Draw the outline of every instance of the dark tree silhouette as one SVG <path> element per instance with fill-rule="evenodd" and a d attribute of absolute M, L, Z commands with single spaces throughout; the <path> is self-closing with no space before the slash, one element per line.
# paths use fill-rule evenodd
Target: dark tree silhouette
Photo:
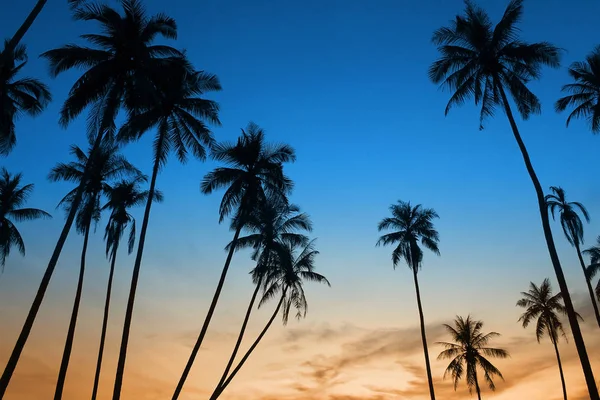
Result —
<path fill-rule="evenodd" d="M 39 209 L 31 208 L 21 208 L 26 203 L 34 188 L 34 184 L 28 184 L 21 187 L 22 173 L 11 175 L 3 166 L 0 170 L 0 265 L 3 272 L 6 259 L 10 254 L 11 248 L 16 247 L 21 254 L 25 257 L 25 245 L 20 233 L 14 223 L 19 222 L 33 220 L 41 218 L 51 218 L 51 215 L 46 212 Z"/>
<path fill-rule="evenodd" d="M 589 255 L 591 264 L 587 267 L 586 271 L 586 275 L 590 281 L 595 277 L 598 272 L 600 272 L 600 235 L 597 239 L 596 245 L 589 248 L 583 251 L 583 254 Z M 600 302 L 600 279 L 596 285 L 595 289 L 595 293 L 598 301 Z"/>
<path fill-rule="evenodd" d="M 425 324 L 417 275 L 422 265 L 423 252 L 419 246 L 419 242 L 438 256 L 440 253 L 438 248 L 439 236 L 433 225 L 432 220 L 439 217 L 433 209 L 422 208 L 420 204 L 412 207 L 410 202 L 397 201 L 399 202 L 390 206 L 392 217 L 385 218 L 379 223 L 378 228 L 379 232 L 392 229 L 394 232 L 385 234 L 379 238 L 377 245 L 397 245 L 392 253 L 392 258 L 394 269 L 400 261 L 404 260 L 413 273 L 420 322 L 421 336 L 431 399 L 435 400 L 435 396 L 425 329 Z"/>
<path fill-rule="evenodd" d="M 591 130 L 594 134 L 600 133 L 600 46 L 596 46 L 583 62 L 575 62 L 570 65 L 568 72 L 574 83 L 567 84 L 562 87 L 562 92 L 569 94 L 559 99 L 555 104 L 555 109 L 559 112 L 565 111 L 568 108 L 573 108 L 566 121 L 567 127 L 573 118 L 584 118 L 588 123 Z"/>
<path fill-rule="evenodd" d="M 263 130 L 253 123 L 249 123 L 248 127 L 242 133 L 235 144 L 229 143 L 216 144 L 212 151 L 212 157 L 218 161 L 225 162 L 228 167 L 220 167 L 206 174 L 201 184 L 201 189 L 204 194 L 210 194 L 214 191 L 222 188 L 226 188 L 219 210 L 219 222 L 223 221 L 226 217 L 234 213 L 235 233 L 215 292 L 205 319 L 196 342 L 173 395 L 172 399 L 176 400 L 179 396 L 202 343 L 219 299 L 240 233 L 246 223 L 248 218 L 267 197 L 280 199 L 285 202 L 293 187 L 293 183 L 283 172 L 283 163 L 295 161 L 295 152 L 289 145 L 270 145 L 265 143 Z"/>
<path fill-rule="evenodd" d="M 444 379 L 448 374 L 453 378 L 455 391 L 460 381 L 464 375 L 470 392 L 474 387 L 479 400 L 481 400 L 481 392 L 478 379 L 477 371 L 479 367 L 483 372 L 485 380 L 491 390 L 495 391 L 494 375 L 504 379 L 501 373 L 486 357 L 505 358 L 509 357 L 509 353 L 503 349 L 486 347 L 492 338 L 500 336 L 498 332 L 482 333 L 483 322 L 474 320 L 469 316 L 465 319 L 457 315 L 453 326 L 446 324 L 444 326 L 452 337 L 455 343 L 443 342 L 436 343 L 443 345 L 446 349 L 439 354 L 438 359 L 447 359 L 451 360 L 444 374 Z"/>
<path fill-rule="evenodd" d="M 480 129 L 485 118 L 492 116 L 497 107 L 502 108 L 506 114 L 523 158 L 526 168 L 535 190 L 543 230 L 549 253 L 566 308 L 591 400 L 600 400 L 593 373 L 585 345 L 553 238 L 543 191 L 515 121 L 507 94 L 509 94 L 523 119 L 527 119 L 530 115 L 542 112 L 539 100 L 527 87 L 527 83 L 540 78 L 542 66 L 558 67 L 560 59 L 558 48 L 546 42 L 527 43 L 519 39 L 519 32 L 517 24 L 521 19 L 523 11 L 523 0 L 511 0 L 500 22 L 494 26 L 486 12 L 467 0 L 464 15 L 458 15 L 451 21 L 449 26 L 438 29 L 433 35 L 432 42 L 438 46 L 441 57 L 430 66 L 429 75 L 432 81 L 453 92 L 446 108 L 446 114 L 454 105 L 460 105 L 470 98 L 474 98 L 475 104 L 481 106 L 480 115 Z"/>

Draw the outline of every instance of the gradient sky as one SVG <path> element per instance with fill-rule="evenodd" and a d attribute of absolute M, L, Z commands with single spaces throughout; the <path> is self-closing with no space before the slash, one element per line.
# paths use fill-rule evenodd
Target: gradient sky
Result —
<path fill-rule="evenodd" d="M 393 271 L 388 248 L 376 248 L 377 222 L 388 214 L 388 206 L 400 198 L 438 210 L 441 257 L 426 253 L 420 281 L 438 397 L 445 399 L 468 398 L 465 385 L 454 394 L 450 381 L 441 381 L 446 363 L 434 360 L 441 348 L 433 342 L 447 339 L 440 325 L 468 312 L 485 321 L 485 328 L 504 334 L 495 344 L 508 349 L 513 358 L 497 363 L 507 378 L 494 395 L 485 393 L 486 399 L 561 399 L 560 382 L 550 341 L 536 344 L 533 331 L 524 331 L 516 322 L 521 311 L 513 305 L 529 282 L 549 277 L 557 288 L 542 234 L 533 190 L 507 121 L 501 110 L 480 133 L 477 110 L 470 104 L 443 117 L 448 96 L 429 81 L 426 70 L 437 55 L 430 34 L 464 9 L 461 1 L 326 0 L 318 1 L 146 0 L 149 13 L 165 11 L 178 21 L 180 38 L 175 45 L 186 49 L 195 66 L 218 75 L 225 90 L 210 97 L 220 102 L 222 127 L 213 129 L 218 140 L 233 140 L 250 120 L 265 128 L 269 140 L 287 142 L 297 150 L 298 161 L 286 169 L 297 184 L 292 199 L 313 217 L 319 251 L 317 268 L 331 280 L 332 288 L 307 286 L 309 308 L 306 320 L 292 322 L 284 329 L 278 322 L 222 398 L 226 400 L 251 399 L 379 400 L 428 398 L 412 276 L 404 265 Z M 219 226 L 217 212 L 220 195 L 202 196 L 198 182 L 216 164 L 191 161 L 182 167 L 173 156 L 157 181 L 166 201 L 153 207 L 137 299 L 124 386 L 124 399 L 166 399 L 172 392 L 203 320 L 226 254 L 221 250 L 232 237 L 225 224 Z M 18 146 L 3 163 L 12 171 L 23 171 L 25 181 L 36 183 L 29 205 L 53 212 L 54 220 L 23 223 L 19 227 L 27 245 L 27 257 L 11 256 L 0 279 L 0 364 L 6 363 L 65 218 L 55 205 L 72 186 L 46 182 L 47 173 L 56 162 L 69 160 L 69 144 L 86 145 L 83 117 L 64 130 L 57 127 L 58 111 L 79 71 L 50 79 L 45 61 L 36 57 L 44 51 L 77 40 L 77 35 L 94 31 L 93 23 L 71 22 L 65 0 L 50 1 L 25 37 L 31 59 L 25 71 L 49 84 L 55 99 L 42 116 L 18 121 Z M 567 80 L 566 65 L 583 58 L 597 43 L 598 1 L 528 0 L 521 30 L 525 40 L 547 40 L 565 49 L 562 69 L 545 71 L 543 80 L 530 85 L 543 101 L 544 114 L 518 123 L 543 186 L 562 185 L 570 198 L 586 204 L 593 220 L 586 228 L 586 246 L 600 233 L 600 187 L 597 183 L 599 141 L 580 120 L 565 128 L 565 116 L 553 112 L 553 104 Z M 7 395 L 7 400 L 48 398 L 53 392 L 76 284 L 81 237 L 71 233 Z M 183 393 L 182 399 L 205 398 L 216 384 L 253 289 L 247 272 L 252 265 L 246 252 L 236 256 L 208 336 Z M 92 239 L 81 314 L 65 392 L 66 400 L 86 398 L 91 391 L 108 267 L 103 252 L 104 219 Z M 119 256 L 100 398 L 109 399 L 133 260 L 123 251 Z M 588 318 L 583 328 L 591 361 L 600 375 L 600 339 L 591 316 L 576 255 L 554 223 L 556 243 L 578 311 Z M 582 376 L 571 340 L 562 346 L 570 399 L 586 399 Z M 5 4 L 0 17 L 1 35 L 11 36 L 36 1 L 22 0 Z M 123 150 L 136 166 L 151 173 L 150 137 Z M 249 338 L 260 330 L 274 305 L 253 315 Z M 479 1 L 497 22 L 507 1 Z"/>

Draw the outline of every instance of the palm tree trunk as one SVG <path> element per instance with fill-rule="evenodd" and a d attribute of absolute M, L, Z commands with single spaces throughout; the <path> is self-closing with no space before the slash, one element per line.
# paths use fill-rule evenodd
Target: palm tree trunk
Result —
<path fill-rule="evenodd" d="M 556 339 L 552 336 L 551 335 L 551 340 L 554 347 L 557 359 L 560 375 L 561 380 L 564 399 L 565 400 L 567 400 L 567 393 L 565 380 L 563 370 Z"/>
<path fill-rule="evenodd" d="M 475 377 L 475 386 L 478 399 L 479 400 L 481 400 L 481 392 L 480 387 L 478 381 L 476 369 L 476 365 L 475 368 L 475 373 L 474 371 Z"/>
<path fill-rule="evenodd" d="M 431 400 L 435 400 L 435 396 L 432 376 L 429 357 L 428 350 L 425 328 L 424 318 L 421 301 L 418 281 L 417 274 L 417 268 L 414 266 L 412 267 L 413 273 L 419 314 L 421 335 L 426 367 L 429 389 Z"/>
<path fill-rule="evenodd" d="M 237 243 L 243 225 L 243 221 L 241 221 L 236 229 L 233 240 L 224 265 L 218 284 L 202 327 L 197 340 L 180 379 L 173 395 L 172 400 L 177 400 L 188 376 L 195 359 L 203 341 L 214 312 L 221 292 L 224 285 L 225 280 Z"/>
<path fill-rule="evenodd" d="M 21 331 L 0 380 L 0 400 L 2 400 L 11 379 L 34 323 L 38 312 L 41 305 L 55 268 L 71 228 L 82 199 L 84 188 L 82 184 L 78 189 L 73 200 L 72 207 L 67 217 L 66 221 L 46 269 L 39 287 Z M 97 151 L 103 136 L 99 134 L 92 149 L 92 152 Z M 89 172 L 87 166 L 84 172 L 83 180 L 87 179 Z"/>
<path fill-rule="evenodd" d="M 232 380 L 239 371 L 260 342 L 272 324 L 274 320 L 278 314 L 281 307 L 285 298 L 286 290 L 284 290 L 280 300 L 274 312 L 264 328 L 240 361 L 236 367 L 230 375 L 220 387 L 211 395 L 210 400 L 215 400 L 222 394 L 226 387 L 230 384 Z"/>
<path fill-rule="evenodd" d="M 97 363 L 91 400 L 95 400 L 97 395 L 101 369 L 104 348 L 109 314 L 112 285 L 117 253 L 118 244 L 115 244 L 113 248 L 112 256 L 107 287 L 103 319 Z"/>
<path fill-rule="evenodd" d="M 592 287 L 591 282 L 588 276 L 587 271 L 583 257 L 580 248 L 579 243 L 575 240 L 575 246 L 577 253 L 584 275 L 586 283 L 595 314 L 598 326 L 600 327 L 600 314 L 594 293 L 594 291 Z"/>
<path fill-rule="evenodd" d="M 119 400 L 120 398 L 126 359 L 128 342 L 133 314 L 134 303 L 141 266 L 146 234 L 148 226 L 150 213 L 154 195 L 157 177 L 159 170 L 159 159 L 157 158 L 154 163 L 149 192 L 139 239 L 135 262 L 133 269 L 131 285 L 127 305 L 118 361 L 117 366 L 116 375 L 113 393 L 113 400 Z M 164 135 L 161 133 L 156 147 L 161 150 L 164 139 Z"/>
<path fill-rule="evenodd" d="M 57 384 L 55 391 L 54 400 L 61 400 L 65 382 L 73 344 L 79 308 L 82 294 L 84 279 L 86 257 L 91 221 L 90 219 L 85 229 L 83 245 L 81 256 L 81 260 L 79 276 L 76 293 L 64 349 L 59 372 Z"/>
<path fill-rule="evenodd" d="M 549 217 L 543 191 L 517 127 L 506 95 L 502 87 L 499 87 L 500 92 L 505 110 L 515 138 L 523 157 L 528 173 L 533 184 L 536 193 L 543 230 L 549 253 L 557 279 L 562 294 L 570 325 L 580 360 L 591 400 L 600 400 L 592 369 L 590 363 L 584 341 L 573 305 L 566 281 L 555 246 L 549 221 Z"/>

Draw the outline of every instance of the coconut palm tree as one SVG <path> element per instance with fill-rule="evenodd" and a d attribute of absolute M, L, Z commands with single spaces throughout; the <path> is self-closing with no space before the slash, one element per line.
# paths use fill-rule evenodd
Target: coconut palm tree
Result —
<path fill-rule="evenodd" d="M 417 274 L 422 265 L 423 252 L 419 245 L 419 240 L 424 247 L 436 254 L 440 254 L 438 247 L 439 235 L 432 222 L 439 215 L 432 209 L 424 208 L 419 204 L 413 207 L 409 202 L 398 201 L 398 203 L 390 206 L 392 217 L 385 217 L 378 225 L 378 231 L 391 230 L 392 228 L 393 232 L 385 234 L 379 238 L 376 245 L 396 245 L 392 253 L 392 258 L 394 269 L 403 259 L 413 273 L 420 322 L 421 334 L 431 400 L 435 400 L 435 396 L 427 343 L 423 311 Z"/>
<path fill-rule="evenodd" d="M 25 257 L 25 245 L 20 233 L 14 223 L 19 222 L 44 218 L 51 218 L 51 215 L 44 211 L 34 208 L 20 208 L 26 203 L 34 188 L 34 184 L 28 184 L 21 187 L 22 173 L 11 175 L 3 166 L 0 170 L 0 264 L 3 272 L 6 259 L 10 254 L 11 249 L 16 246 L 20 253 Z"/>
<path fill-rule="evenodd" d="M 559 337 L 559 331 L 566 341 L 566 336 L 560 319 L 557 313 L 566 314 L 566 310 L 562 302 L 562 297 L 561 292 L 553 295 L 551 286 L 548 278 L 546 278 L 539 287 L 530 281 L 530 288 L 528 292 L 521 292 L 522 298 L 517 302 L 517 306 L 527 309 L 519 318 L 519 322 L 522 322 L 523 328 L 527 328 L 531 322 L 536 321 L 536 338 L 539 344 L 542 337 L 547 333 L 554 347 L 557 359 L 563 391 L 564 400 L 567 400 L 567 394 L 566 387 L 561 360 L 557 344 Z"/>
<path fill-rule="evenodd" d="M 545 196 L 545 198 L 548 208 L 551 212 L 553 219 L 555 218 L 555 211 L 558 211 L 560 218 L 560 222 L 567 240 L 576 250 L 579 261 L 583 271 L 591 302 L 593 306 L 598 325 L 600 328 L 600 315 L 592 287 L 590 278 L 587 273 L 587 269 L 582 254 L 580 247 L 584 242 L 584 235 L 583 224 L 578 212 L 583 216 L 587 223 L 591 220 L 585 207 L 580 202 L 568 202 L 566 198 L 566 192 L 560 187 L 550 186 L 552 193 Z"/>
<path fill-rule="evenodd" d="M 326 277 L 314 271 L 314 258 L 320 253 L 314 249 L 314 239 L 305 246 L 296 246 L 289 243 L 285 244 L 277 242 L 274 247 L 274 257 L 270 258 L 271 265 L 267 269 L 264 279 L 266 289 L 259 303 L 259 308 L 271 299 L 280 295 L 279 300 L 274 312 L 264 328 L 228 377 L 211 395 L 210 400 L 216 400 L 231 382 L 260 342 L 281 310 L 283 325 L 287 324 L 292 307 L 296 309 L 296 318 L 300 319 L 306 317 L 307 303 L 303 286 L 303 281 L 309 281 L 331 285 Z"/>
<path fill-rule="evenodd" d="M 107 187 L 108 182 L 112 179 L 124 176 L 130 176 L 141 175 L 140 171 L 127 161 L 118 151 L 118 147 L 111 141 L 105 139 L 96 151 L 92 150 L 93 146 L 92 142 L 87 155 L 80 147 L 72 146 L 71 153 L 76 159 L 69 163 L 60 163 L 52 169 L 48 179 L 54 182 L 62 180 L 76 183 L 77 187 L 72 190 L 63 198 L 59 204 L 64 206 L 68 213 L 75 205 L 74 201 L 79 185 L 84 187 L 83 201 L 78 205 L 76 224 L 77 231 L 84 236 L 78 282 L 75 298 L 55 392 L 55 400 L 61 400 L 74 338 L 83 285 L 89 236 L 92 226 L 92 222 L 97 223 L 100 218 L 101 198 Z M 89 172 L 85 172 L 89 166 Z"/>
<path fill-rule="evenodd" d="M 511 0 L 500 22 L 494 26 L 486 12 L 468 0 L 464 15 L 459 15 L 446 26 L 435 31 L 432 40 L 442 56 L 430 66 L 429 75 L 432 81 L 453 92 L 446 108 L 446 113 L 454 106 L 462 104 L 470 98 L 474 98 L 476 105 L 480 106 L 480 129 L 482 129 L 484 120 L 493 115 L 495 109 L 499 107 L 504 110 L 521 153 L 528 173 L 534 187 L 544 235 L 552 263 L 563 298 L 589 392 L 591 400 L 600 400 L 587 352 L 552 235 L 549 219 L 549 215 L 544 198 L 544 193 L 514 118 L 508 96 L 510 95 L 521 117 L 526 120 L 531 114 L 541 113 L 541 106 L 538 98 L 527 87 L 528 82 L 541 78 L 542 66 L 559 67 L 559 49 L 548 42 L 527 43 L 519 38 L 518 24 L 521 19 L 523 11 L 523 0 Z"/>
<path fill-rule="evenodd" d="M 498 332 L 482 333 L 483 322 L 474 320 L 469 316 L 465 319 L 458 315 L 454 322 L 454 327 L 447 324 L 443 324 L 455 343 L 443 342 L 436 343 L 443 345 L 446 349 L 439 354 L 438 359 L 447 359 L 451 360 L 444 374 L 444 379 L 448 374 L 453 378 L 455 391 L 460 380 L 465 374 L 466 367 L 466 380 L 470 394 L 475 389 L 479 400 L 481 400 L 481 392 L 478 379 L 477 369 L 482 370 L 486 382 L 491 390 L 495 391 L 494 375 L 504 379 L 501 373 L 486 357 L 505 358 L 509 357 L 509 353 L 503 349 L 486 347 L 492 338 L 500 336 Z"/>
<path fill-rule="evenodd" d="M 585 118 L 589 124 L 592 132 L 595 134 L 600 133 L 600 46 L 596 46 L 583 62 L 575 62 L 570 65 L 568 72 L 574 83 L 567 84 L 562 87 L 562 92 L 569 94 L 559 99 L 555 104 L 555 108 L 557 112 L 562 112 L 569 108 L 573 107 L 567 119 L 567 127 L 573 118 Z"/>
<path fill-rule="evenodd" d="M 598 236 L 596 245 L 589 248 L 583 251 L 583 254 L 590 256 L 590 264 L 586 270 L 586 275 L 590 281 L 595 277 L 598 272 L 600 272 L 600 236 Z M 596 297 L 600 303 L 600 279 L 596 285 L 595 289 Z"/>
<path fill-rule="evenodd" d="M 34 78 L 25 77 L 21 78 L 17 76 L 21 71 L 27 62 L 26 47 L 23 45 L 18 45 L 11 53 L 9 50 L 8 59 L 4 69 L 0 67 L 0 154 L 6 155 L 13 149 L 16 144 L 15 120 L 20 114 L 24 113 L 35 116 L 42 112 L 51 100 L 51 94 L 45 84 Z M 5 48 L 2 54 L 7 52 L 8 43 L 5 41 Z"/>
<path fill-rule="evenodd" d="M 149 195 L 149 191 L 140 189 L 140 184 L 147 182 L 147 177 L 139 175 L 129 180 L 122 180 L 113 185 L 106 185 L 105 194 L 108 200 L 101 210 L 110 210 L 110 216 L 105 230 L 106 254 L 110 262 L 110 266 L 105 303 L 98 356 L 92 394 L 92 400 L 96 399 L 100 377 L 111 299 L 112 284 L 119 245 L 126 230 L 129 225 L 128 246 L 128 253 L 131 254 L 134 248 L 136 232 L 136 225 L 134 217 L 129 212 L 130 208 L 145 204 Z M 156 190 L 153 198 L 156 203 L 162 201 L 163 197 L 160 191 Z"/>
<path fill-rule="evenodd" d="M 294 183 L 283 173 L 283 163 L 295 161 L 295 152 L 290 146 L 284 144 L 276 145 L 270 145 L 265 142 L 263 130 L 253 123 L 249 123 L 246 130 L 242 129 L 242 134 L 235 144 L 226 142 L 215 145 L 212 151 L 212 156 L 215 160 L 225 162 L 227 166 L 218 168 L 205 175 L 200 187 L 204 194 L 210 194 L 217 189 L 226 188 L 219 210 L 219 222 L 223 221 L 226 217 L 234 213 L 234 223 L 232 227 L 235 231 L 221 275 L 207 314 L 198 337 L 172 398 L 176 400 L 179 396 L 205 336 L 224 284 L 225 280 L 241 230 L 248 221 L 250 215 L 268 198 L 274 199 L 278 198 L 285 203 Z"/>

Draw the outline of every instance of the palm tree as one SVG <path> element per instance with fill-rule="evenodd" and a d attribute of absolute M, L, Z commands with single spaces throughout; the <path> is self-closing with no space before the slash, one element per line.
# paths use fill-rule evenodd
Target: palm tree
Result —
<path fill-rule="evenodd" d="M 34 184 L 28 184 L 21 187 L 22 173 L 11 175 L 3 166 L 0 170 L 0 264 L 3 272 L 6 259 L 10 254 L 11 249 L 16 246 L 20 253 L 25 257 L 25 245 L 20 233 L 14 223 L 19 222 L 44 218 L 51 218 L 51 215 L 46 212 L 39 209 L 31 208 L 20 208 L 26 203 L 34 188 Z"/>
<path fill-rule="evenodd" d="M 443 345 L 446 349 L 439 354 L 438 359 L 450 359 L 451 361 L 444 374 L 444 378 L 449 374 L 453 378 L 455 391 L 466 367 L 466 381 L 471 394 L 474 386 L 479 400 L 481 400 L 481 392 L 478 380 L 477 370 L 478 366 L 483 372 L 485 380 L 491 390 L 495 391 L 494 376 L 504 379 L 501 373 L 486 357 L 505 358 L 509 357 L 509 353 L 503 349 L 486 347 L 492 338 L 500 336 L 498 332 L 482 333 L 483 322 L 474 320 L 469 316 L 465 319 L 457 315 L 453 327 L 444 323 L 445 328 L 452 337 L 455 343 L 441 342 L 436 343 Z"/>
<path fill-rule="evenodd" d="M 600 236 L 598 236 L 596 246 L 593 246 L 583 251 L 583 253 L 590 256 L 590 260 L 591 264 L 587 267 L 586 272 L 586 277 L 591 281 L 596 275 L 600 270 Z M 600 303 L 600 281 L 598 281 L 596 285 L 595 289 L 596 297 Z"/>
<path fill-rule="evenodd" d="M 135 245 L 136 226 L 134 217 L 129 212 L 130 208 L 142 205 L 148 200 L 149 191 L 140 189 L 140 184 L 146 182 L 147 178 L 141 174 L 132 179 L 120 181 L 114 185 L 105 187 L 105 193 L 108 201 L 101 209 L 112 211 L 105 229 L 106 253 L 110 262 L 110 266 L 105 303 L 103 319 L 97 363 L 92 394 L 92 400 L 96 399 L 100 377 L 111 299 L 112 283 L 119 244 L 129 225 L 128 246 L 128 253 L 131 254 Z M 163 200 L 161 191 L 156 190 L 152 199 L 157 203 Z"/>
<path fill-rule="evenodd" d="M 174 20 L 163 14 L 147 17 L 139 0 L 122 0 L 123 14 L 105 5 L 86 3 L 76 10 L 75 19 L 100 22 L 103 34 L 92 34 L 82 35 L 83 39 L 91 43 L 94 47 L 85 47 L 77 45 L 69 45 L 46 52 L 42 56 L 50 60 L 51 73 L 55 76 L 74 67 L 87 69 L 83 75 L 75 82 L 61 111 L 61 124 L 66 125 L 81 113 L 86 107 L 91 106 L 88 118 L 90 125 L 89 132 L 95 134 L 94 149 L 98 148 L 104 135 L 115 130 L 114 118 L 123 103 L 129 112 L 134 112 L 141 107 L 140 103 L 149 99 L 143 86 L 148 86 L 148 76 L 157 74 L 156 70 L 165 68 L 171 56 L 182 55 L 176 49 L 163 45 L 152 45 L 153 41 L 159 36 L 170 38 L 176 38 L 176 25 Z M 65 242 L 67 238 L 83 195 L 82 186 L 73 199 L 74 206 L 68 216 L 64 225 L 22 329 L 0 380 L 0 400 L 3 397 L 30 333 Z"/>
<path fill-rule="evenodd" d="M 432 209 L 424 208 L 419 204 L 413 207 L 410 202 L 399 201 L 389 207 L 393 217 L 385 217 L 378 225 L 378 231 L 393 229 L 394 232 L 385 234 L 379 238 L 376 245 L 397 245 L 392 253 L 392 258 L 394 269 L 400 261 L 404 260 L 413 273 L 420 322 L 421 334 L 430 394 L 432 400 L 435 400 L 435 396 L 427 343 L 424 318 L 417 274 L 422 265 L 423 252 L 419 246 L 419 241 L 427 248 L 436 254 L 440 254 L 438 247 L 439 235 L 435 229 L 432 220 L 440 216 Z"/>
<path fill-rule="evenodd" d="M 567 202 L 566 195 L 564 188 L 551 186 L 552 193 L 545 196 L 546 202 L 554 220 L 556 209 L 560 215 L 560 220 L 563 231 L 568 242 L 576 249 L 579 261 L 582 269 L 599 328 L 600 326 L 600 313 L 595 298 L 591 283 L 591 279 L 588 275 L 586 269 L 587 269 L 581 252 L 580 245 L 584 243 L 584 235 L 583 224 L 578 214 L 578 210 L 582 214 L 585 220 L 589 222 L 590 218 L 586 208 L 580 202 Z"/>
<path fill-rule="evenodd" d="M 521 292 L 522 298 L 517 302 L 517 306 L 527 309 L 519 318 L 519 322 L 522 322 L 523 328 L 527 328 L 532 321 L 536 320 L 536 336 L 538 343 L 542 337 L 547 333 L 554 347 L 557 359 L 563 391 L 564 400 L 567 400 L 567 394 L 565 381 L 559 352 L 557 344 L 560 332 L 566 341 L 566 336 L 561 322 L 557 312 L 566 314 L 566 310 L 562 302 L 562 297 L 561 292 L 553 295 L 551 286 L 548 278 L 546 278 L 539 287 L 530 281 L 530 288 L 528 292 Z"/>
<path fill-rule="evenodd" d="M 253 123 L 249 123 L 246 130 L 242 129 L 242 135 L 235 144 L 225 142 L 214 146 L 212 156 L 215 160 L 225 162 L 228 166 L 217 168 L 206 175 L 201 184 L 201 189 L 204 194 L 210 194 L 214 191 L 221 188 L 227 188 L 220 205 L 219 213 L 221 222 L 232 213 L 235 213 L 233 226 L 235 233 L 215 292 L 199 335 L 172 398 L 176 400 L 180 393 L 202 343 L 218 301 L 232 259 L 241 230 L 248 221 L 250 215 L 268 198 L 274 199 L 278 198 L 285 203 L 294 183 L 283 173 L 283 163 L 295 161 L 295 152 L 289 145 L 269 145 L 265 143 L 263 130 Z"/>
<path fill-rule="evenodd" d="M 99 149 L 94 152 L 92 143 L 87 155 L 81 148 L 72 145 L 71 154 L 75 157 L 75 161 L 68 163 L 60 163 L 52 169 L 49 175 L 49 179 L 54 182 L 61 180 L 77 183 L 77 187 L 70 191 L 61 201 L 58 205 L 64 205 L 68 213 L 75 205 L 74 201 L 79 185 L 84 187 L 83 199 L 77 211 L 76 226 L 77 231 L 84 236 L 81 259 L 79 276 L 75 298 L 55 392 L 55 400 L 61 400 L 72 348 L 82 292 L 86 261 L 86 256 L 90 231 L 92 227 L 92 222 L 98 223 L 100 216 L 100 202 L 109 180 L 126 175 L 138 175 L 142 174 L 118 152 L 118 147 L 110 140 L 104 140 Z M 85 169 L 91 167 L 86 175 Z"/>
<path fill-rule="evenodd" d="M 320 253 L 314 249 L 314 239 L 305 246 L 301 246 L 299 255 L 297 246 L 290 244 L 276 243 L 274 250 L 276 256 L 271 258 L 271 263 L 265 276 L 265 291 L 259 304 L 259 308 L 271 299 L 281 294 L 279 301 L 274 312 L 264 328 L 229 376 L 211 395 L 210 400 L 215 400 L 220 396 L 242 367 L 264 336 L 281 309 L 283 324 L 287 324 L 292 306 L 296 309 L 296 318 L 300 319 L 306 317 L 307 303 L 303 286 L 303 281 L 310 281 L 330 285 L 329 281 L 321 274 L 314 272 L 314 258 Z"/>
<path fill-rule="evenodd" d="M 4 68 L 0 68 L 0 154 L 6 155 L 13 149 L 16 144 L 15 120 L 22 112 L 30 115 L 35 116 L 42 112 L 47 105 L 51 100 L 51 94 L 45 84 L 34 78 L 16 78 L 27 62 L 26 48 L 23 44 L 15 47 L 13 52 L 9 54 L 7 63 Z M 2 54 L 6 53 L 8 44 L 5 41 L 5 48 Z"/>
<path fill-rule="evenodd" d="M 572 118 L 585 118 L 589 124 L 593 133 L 596 134 L 600 132 L 600 46 L 596 46 L 593 50 L 586 58 L 585 62 L 575 62 L 570 65 L 568 72 L 574 83 L 567 84 L 562 87 L 562 91 L 569 94 L 559 99 L 555 104 L 556 111 L 561 112 L 570 107 L 574 107 L 569 115 L 566 124 L 568 126 Z"/>
<path fill-rule="evenodd" d="M 291 246 L 308 246 L 309 240 L 306 235 L 295 232 L 297 230 L 312 231 L 312 223 L 307 214 L 301 213 L 299 207 L 295 205 L 288 205 L 286 201 L 276 198 L 265 201 L 249 218 L 244 228 L 253 233 L 239 238 L 236 244 L 238 249 L 245 248 L 253 248 L 252 259 L 258 263 L 251 272 L 255 286 L 243 323 L 232 353 L 215 391 L 224 383 L 232 366 L 240 346 L 256 299 L 259 291 L 263 285 L 263 280 L 271 264 L 270 260 L 276 257 L 275 251 L 278 246 L 286 245 Z M 237 225 L 237 221 L 232 221 L 232 229 Z M 231 243 L 227 246 L 227 250 L 235 244 Z"/>
<path fill-rule="evenodd" d="M 527 171 L 534 186 L 544 234 L 551 260 L 564 301 L 571 328 L 582 366 L 591 400 L 600 400 L 587 352 L 552 235 L 547 207 L 544 198 L 544 193 L 516 124 L 506 91 L 509 93 L 523 119 L 527 119 L 532 114 L 541 112 L 540 100 L 527 88 L 526 83 L 540 78 L 542 66 L 559 67 L 559 49 L 547 42 L 527 43 L 519 39 L 517 24 L 520 20 L 523 12 L 523 0 L 511 0 L 500 22 L 495 27 L 486 12 L 467 0 L 465 15 L 459 15 L 450 22 L 450 26 L 440 28 L 433 35 L 432 41 L 438 46 L 441 58 L 433 63 L 428 71 L 432 81 L 453 92 L 446 108 L 446 114 L 454 105 L 461 105 L 472 96 L 476 105 L 481 105 L 480 116 L 480 130 L 485 118 L 492 116 L 496 107 L 501 107 L 507 115 L 513 134 L 521 152 Z"/>

